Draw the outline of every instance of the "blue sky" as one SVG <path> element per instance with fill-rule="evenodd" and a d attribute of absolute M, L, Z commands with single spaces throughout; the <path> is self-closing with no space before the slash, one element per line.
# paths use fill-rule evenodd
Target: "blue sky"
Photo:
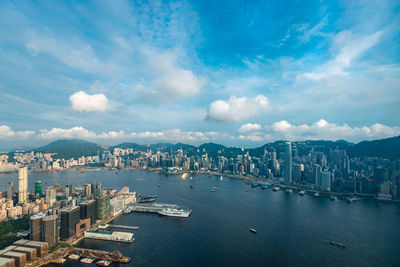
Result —
<path fill-rule="evenodd" d="M 297 140 L 304 139 L 344 139 L 355 142 L 362 140 L 381 138 L 400 134 L 400 5 L 398 1 L 373 1 L 111 1 L 1 1 L 0 9 L 0 150 L 22 145 L 36 146 L 60 138 L 79 138 L 106 144 L 115 144 L 122 141 L 131 141 L 140 143 L 181 142 L 197 144 L 210 141 L 228 145 L 255 146 L 279 139 Z"/>

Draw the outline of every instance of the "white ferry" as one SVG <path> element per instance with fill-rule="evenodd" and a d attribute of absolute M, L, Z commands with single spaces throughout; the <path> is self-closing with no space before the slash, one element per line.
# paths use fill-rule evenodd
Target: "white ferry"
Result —
<path fill-rule="evenodd" d="M 108 231 L 90 230 L 86 230 L 84 233 L 84 237 L 87 238 L 97 239 L 113 241 L 128 242 L 133 242 L 134 240 L 133 235 L 135 234 L 128 232 L 121 232 L 113 231 L 115 232 Z"/>
<path fill-rule="evenodd" d="M 180 208 L 165 208 L 159 211 L 158 212 L 158 213 L 165 216 L 182 217 L 187 217 L 191 214 L 192 210 L 187 210 Z"/>

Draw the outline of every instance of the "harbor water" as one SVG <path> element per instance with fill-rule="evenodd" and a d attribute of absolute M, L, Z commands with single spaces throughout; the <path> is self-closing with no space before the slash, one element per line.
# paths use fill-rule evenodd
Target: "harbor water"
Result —
<path fill-rule="evenodd" d="M 133 232 L 135 239 L 134 243 L 129 243 L 84 239 L 77 246 L 111 251 L 117 250 L 132 258 L 132 262 L 120 266 L 400 266 L 400 206 L 396 204 L 365 200 L 349 204 L 345 200 L 332 201 L 328 198 L 316 197 L 310 195 L 300 196 L 295 192 L 291 194 L 282 191 L 274 192 L 270 189 L 262 190 L 260 186 L 253 188 L 239 179 L 214 177 L 206 175 L 194 175 L 183 180 L 180 176 L 167 176 L 153 172 L 137 171 L 107 171 L 103 170 L 82 172 L 70 170 L 61 172 L 29 173 L 29 188 L 33 187 L 35 180 L 41 180 L 44 188 L 56 183 L 63 185 L 68 184 L 75 186 L 95 181 L 102 182 L 104 188 L 114 188 L 119 190 L 124 186 L 129 186 L 131 191 L 147 195 L 158 195 L 157 202 L 178 204 L 193 210 L 189 218 L 165 217 L 150 213 L 138 213 L 124 214 L 114 220 L 111 224 L 140 226 L 139 230 L 120 230 Z M 0 174 L 0 190 L 5 192 L 8 180 L 17 185 L 17 174 Z M 96 266 L 69 260 L 64 266 Z M 344 243 L 346 248 L 331 245 L 330 241 Z M 250 232 L 249 228 L 255 228 L 257 233 Z M 210 192 L 214 186 L 216 192 Z"/>

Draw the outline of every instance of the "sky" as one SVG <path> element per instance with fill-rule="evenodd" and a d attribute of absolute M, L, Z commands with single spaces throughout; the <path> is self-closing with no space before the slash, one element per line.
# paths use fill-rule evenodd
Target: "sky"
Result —
<path fill-rule="evenodd" d="M 126 141 L 139 143 L 178 142 L 196 144 L 215 142 L 233 146 L 255 147 L 276 140 L 301 140 L 306 139 L 345 140 L 356 142 L 400 135 L 400 2 L 395 0 L 359 1 L 206 1 L 0 1 L 0 138 L 0 150 L 26 146 L 36 147 L 58 139 L 77 138 L 109 145 Z"/>

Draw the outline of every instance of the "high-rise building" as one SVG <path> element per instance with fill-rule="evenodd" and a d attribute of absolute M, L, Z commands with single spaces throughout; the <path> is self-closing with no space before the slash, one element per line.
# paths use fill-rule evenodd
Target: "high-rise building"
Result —
<path fill-rule="evenodd" d="M 35 182 L 34 193 L 35 197 L 40 198 L 42 197 L 42 183 L 41 181 L 37 181 Z"/>
<path fill-rule="evenodd" d="M 94 195 L 95 198 L 100 197 L 103 195 L 102 184 L 99 182 L 97 182 L 96 184 L 95 182 Z"/>
<path fill-rule="evenodd" d="M 76 226 L 80 221 L 80 210 L 79 206 L 74 206 L 76 207 L 69 207 L 62 210 L 61 211 L 61 238 L 64 239 L 70 238 L 76 234 Z"/>
<path fill-rule="evenodd" d="M 50 187 L 46 188 L 46 204 L 48 204 L 50 208 L 51 207 L 52 207 L 56 201 L 56 189 L 53 185 L 53 187 Z"/>
<path fill-rule="evenodd" d="M 284 153 L 284 181 L 287 185 L 288 184 L 292 183 L 292 155 L 291 144 L 290 142 L 286 142 L 285 144 Z"/>
<path fill-rule="evenodd" d="M 20 166 L 19 169 L 19 175 L 18 202 L 21 204 L 27 202 L 28 198 L 28 170 L 27 166 Z"/>
<path fill-rule="evenodd" d="M 44 217 L 44 215 L 42 214 L 38 214 L 33 216 L 30 218 L 30 239 L 34 241 L 43 241 L 41 240 L 42 236 L 42 221 Z"/>
<path fill-rule="evenodd" d="M 55 247 L 57 243 L 57 219 L 57 215 L 51 215 L 44 217 L 42 220 L 42 236 L 41 241 L 46 242 L 48 243 L 48 247 L 51 248 Z"/>
<path fill-rule="evenodd" d="M 101 220 L 107 217 L 111 214 L 110 201 L 110 199 L 108 195 L 106 195 L 96 199 L 96 219 Z"/>
<path fill-rule="evenodd" d="M 314 183 L 316 187 L 317 185 L 317 187 L 321 185 L 321 173 L 322 169 L 320 165 L 316 164 L 315 164 L 313 169 Z"/>
<path fill-rule="evenodd" d="M 83 193 L 86 198 L 91 198 L 92 193 L 91 188 L 91 184 L 83 184 Z"/>
<path fill-rule="evenodd" d="M 65 186 L 65 192 L 67 196 L 71 196 L 72 194 L 72 185 L 68 184 Z"/>
<path fill-rule="evenodd" d="M 322 189 L 329 191 L 330 191 L 331 185 L 331 173 L 328 171 L 325 171 L 321 172 L 321 185 L 320 185 Z"/>
<path fill-rule="evenodd" d="M 96 221 L 96 207 L 95 200 L 87 200 L 89 201 L 82 202 L 80 205 L 80 218 L 81 220 L 90 218 L 90 223 L 91 225 L 95 223 Z"/>
<path fill-rule="evenodd" d="M 15 190 L 14 188 L 14 184 L 12 181 L 8 183 L 7 186 L 7 197 L 8 199 L 12 199 L 14 195 Z"/>

